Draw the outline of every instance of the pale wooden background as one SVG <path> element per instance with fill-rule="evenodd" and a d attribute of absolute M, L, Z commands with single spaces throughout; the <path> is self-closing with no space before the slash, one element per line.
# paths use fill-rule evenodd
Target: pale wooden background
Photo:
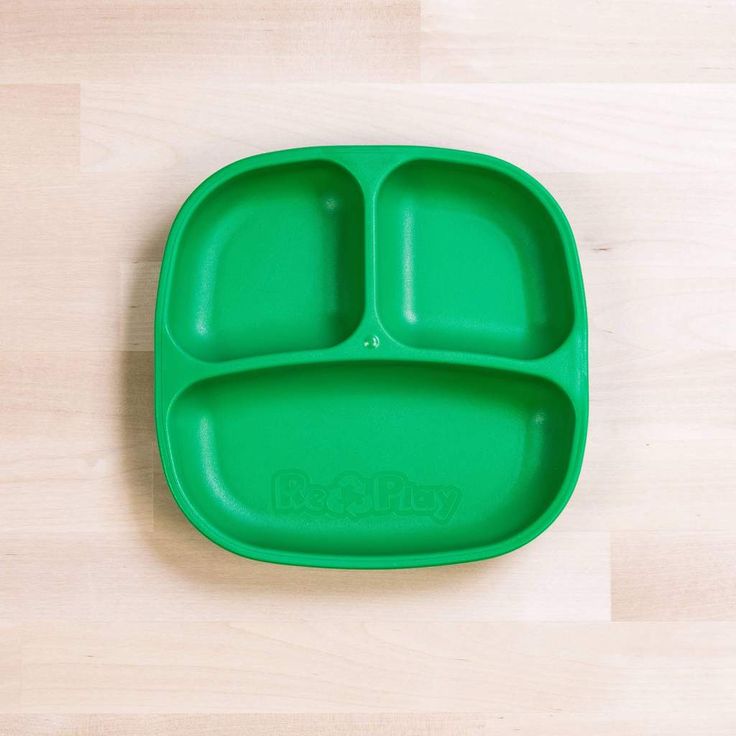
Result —
<path fill-rule="evenodd" d="M 728 0 L 561 0 L 336 2 L 186 2 L 69 2 L 4 0 L 0 16 L 0 734 L 105 734 L 374 734 L 509 735 L 734 734 L 736 721 L 736 5 Z M 411 143 L 473 149 L 503 157 L 531 171 L 560 199 L 577 235 L 586 282 L 591 326 L 591 421 L 585 466 L 577 491 L 562 518 L 537 541 L 503 559 L 449 568 L 391 572 L 347 572 L 278 567 L 237 558 L 200 537 L 174 506 L 158 468 L 152 423 L 152 314 L 158 265 L 169 223 L 186 194 L 206 175 L 234 159 L 275 148 L 331 143 Z"/>

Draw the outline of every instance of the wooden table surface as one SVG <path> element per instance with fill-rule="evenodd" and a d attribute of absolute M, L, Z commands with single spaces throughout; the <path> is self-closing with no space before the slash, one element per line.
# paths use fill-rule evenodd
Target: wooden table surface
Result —
<path fill-rule="evenodd" d="M 4 1 L 0 19 L 0 734 L 78 735 L 477 734 L 594 735 L 736 733 L 736 6 L 731 0 L 573 0 L 302 2 L 297 0 L 121 2 Z M 176 508 L 161 476 L 152 426 L 152 315 L 159 263 L 168 227 L 183 198 L 208 174 L 234 159 L 273 149 L 333 143 L 438 145 L 482 151 L 510 160 L 537 176 L 563 204 L 578 239 L 590 311 L 591 422 L 582 479 L 565 513 L 541 538 L 511 555 L 487 562 L 426 570 L 349 572 L 281 567 L 237 558 L 201 537 Z"/>

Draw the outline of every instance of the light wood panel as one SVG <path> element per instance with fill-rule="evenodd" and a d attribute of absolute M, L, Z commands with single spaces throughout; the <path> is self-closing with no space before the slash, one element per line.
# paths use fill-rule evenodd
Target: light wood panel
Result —
<path fill-rule="evenodd" d="M 109 535 L 73 534 L 71 530 L 48 532 L 45 543 L 46 557 L 32 553 L 34 542 L 17 532 L 6 539 L 1 560 L 12 565 L 14 571 L 0 574 L 0 617 L 14 620 L 31 610 L 36 621 L 70 617 L 78 621 L 138 621 L 319 620 L 331 628 L 345 621 L 399 620 L 489 621 L 604 621 L 610 619 L 609 538 L 601 533 L 560 533 L 496 564 L 483 563 L 456 569 L 430 569 L 419 571 L 328 571 L 313 569 L 298 571 L 240 560 L 212 545 L 190 526 L 178 522 L 165 530 L 158 514 L 155 533 L 148 531 L 142 498 L 134 501 L 140 508 L 128 511 L 125 521 L 136 511 L 142 528 L 136 535 L 119 520 Z M 118 496 L 125 511 L 126 498 Z"/>
<path fill-rule="evenodd" d="M 557 710 L 618 717 L 631 712 L 648 717 L 687 714 L 695 707 L 736 717 L 732 686 L 736 670 L 736 628 L 729 624 L 513 624 L 426 622 L 326 622 L 314 620 L 225 623 L 36 623 L 22 650 L 24 709 L 63 712 L 150 712 L 162 709 L 177 712 L 279 712 L 299 710 L 305 712 L 419 712 L 435 710 L 455 712 L 544 713 Z"/>
<path fill-rule="evenodd" d="M 489 85 L 467 84 L 237 84 L 214 78 L 210 84 L 172 84 L 164 86 L 121 83 L 94 83 L 82 85 L 82 170 L 111 172 L 193 170 L 202 175 L 237 158 L 277 148 L 334 143 L 357 144 L 395 143 L 445 146 L 477 150 L 505 158 L 535 172 L 727 172 L 736 168 L 736 142 L 732 134 L 736 119 L 736 87 L 725 84 L 507 84 Z"/>
<path fill-rule="evenodd" d="M 17 0 L 6 4 L 0 47 L 0 81 L 44 82 L 78 80 L 160 79 L 162 84 L 174 80 L 256 79 L 270 81 L 339 79 L 408 81 L 419 77 L 419 0 L 361 0 L 337 4 L 316 0 L 215 0 L 206 4 L 193 0 L 167 0 L 153 4 L 139 0 L 88 2 L 82 0 L 60 3 L 53 0 Z"/>
<path fill-rule="evenodd" d="M 426 81 L 548 81 L 673 82 L 736 81 L 736 64 L 733 39 L 736 34 L 736 14 L 731 0 L 700 3 L 683 0 L 639 0 L 635 2 L 607 2 L 603 0 L 518 0 L 511 5 L 495 0 L 425 0 L 422 4 L 422 78 Z"/>
<path fill-rule="evenodd" d="M 76 173 L 79 167 L 80 116 L 80 84 L 57 85 L 53 84 L 24 85 L 20 84 L 0 84 L 0 109 L 3 115 L 3 124 L 0 130 L 0 169 L 5 184 L 14 183 L 17 177 L 22 179 L 43 180 Z"/>
<path fill-rule="evenodd" d="M 731 726 L 710 715 L 657 717 L 615 718 L 585 714 L 553 713 L 543 715 L 502 713 L 494 714 L 468 714 L 427 712 L 406 714 L 387 713 L 371 714 L 206 714 L 118 715 L 104 714 L 82 715 L 0 715 L 0 727 L 7 736 L 23 736 L 29 732 L 37 736 L 127 736 L 143 733 L 153 736 L 167 736 L 173 733 L 183 736 L 198 736 L 214 734 L 221 736 L 339 736 L 345 734 L 374 734 L 397 733 L 403 736 L 478 736 L 491 733 L 498 736 L 567 736 L 571 733 L 594 733 L 599 736 L 641 736 L 661 729 L 665 733 L 706 733 L 710 736 L 732 736 Z"/>
<path fill-rule="evenodd" d="M 728 0 L 451 2 L 447 0 L 142 2 L 8 2 L 0 10 L 0 700 L 0 734 L 90 736 L 133 734 L 395 734 L 399 736 L 479 734 L 686 734 L 731 735 L 736 727 L 736 420 L 736 211 L 736 6 Z M 501 559 L 463 566 L 409 571 L 325 571 L 267 565 L 237 558 L 204 539 L 180 514 L 161 476 L 152 421 L 152 327 L 157 275 L 168 227 L 185 196 L 213 170 L 241 157 L 277 148 L 336 143 L 411 143 L 472 149 L 509 159 L 537 176 L 560 201 L 576 233 L 586 285 L 590 324 L 591 420 L 584 470 L 570 505 L 553 527 L 527 547 Z"/>
<path fill-rule="evenodd" d="M 613 617 L 617 620 L 736 620 L 736 535 L 731 531 L 727 533 L 661 532 L 622 532 L 614 535 L 612 542 Z"/>
<path fill-rule="evenodd" d="M 172 172 L 120 175 L 98 174 L 70 175 L 54 168 L 45 170 L 43 180 L 16 177 L 0 180 L 0 214 L 3 224 L 2 258 L 6 260 L 49 262 L 84 261 L 102 264 L 146 260 L 160 260 L 168 228 L 179 206 L 199 181 L 197 175 Z M 27 263 L 29 269 L 44 266 L 38 263 Z"/>

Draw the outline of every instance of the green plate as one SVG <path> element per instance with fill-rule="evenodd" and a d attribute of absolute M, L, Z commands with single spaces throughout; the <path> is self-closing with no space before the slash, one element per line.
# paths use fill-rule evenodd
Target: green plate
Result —
<path fill-rule="evenodd" d="M 271 562 L 345 568 L 390 568 L 463 562 L 503 554 L 528 542 L 552 523 L 571 495 L 581 465 L 587 424 L 587 328 L 583 287 L 573 235 L 560 207 L 536 180 L 508 163 L 479 154 L 433 148 L 353 146 L 289 150 L 244 159 L 217 172 L 195 190 L 174 220 L 162 264 L 155 321 L 155 416 L 163 467 L 174 497 L 190 521 L 211 540 L 236 553 Z"/>

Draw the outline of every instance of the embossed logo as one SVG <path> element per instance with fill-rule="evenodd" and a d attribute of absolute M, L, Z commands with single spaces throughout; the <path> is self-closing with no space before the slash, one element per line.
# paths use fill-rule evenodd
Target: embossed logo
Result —
<path fill-rule="evenodd" d="M 284 470 L 275 474 L 273 478 L 273 501 L 275 510 L 282 513 L 301 513 L 313 515 L 328 515 L 358 519 L 363 517 L 393 514 L 402 515 L 427 516 L 439 523 L 446 523 L 456 511 L 461 499 L 461 491 L 454 486 L 440 485 L 420 485 L 411 481 L 403 474 L 396 472 L 381 472 L 366 478 L 355 472 L 343 472 L 327 485 L 313 482 L 307 474 L 298 470 Z"/>

